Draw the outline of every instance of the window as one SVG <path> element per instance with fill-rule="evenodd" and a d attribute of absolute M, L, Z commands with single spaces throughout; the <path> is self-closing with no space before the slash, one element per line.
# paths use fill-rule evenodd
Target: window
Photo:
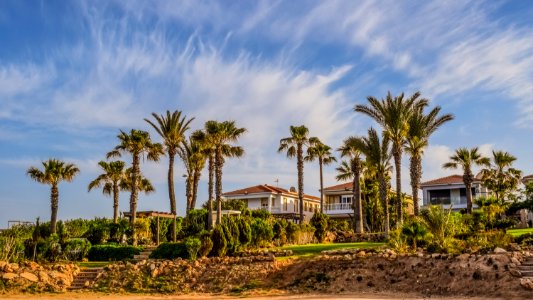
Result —
<path fill-rule="evenodd" d="M 450 190 L 448 189 L 444 189 L 442 190 L 432 190 L 428 191 L 429 193 L 429 201 L 431 205 L 439 205 L 443 204 L 447 205 L 451 204 L 451 197 Z"/>
<path fill-rule="evenodd" d="M 271 206 L 274 207 L 275 207 L 275 203 L 276 199 L 275 198 L 271 198 Z"/>
<path fill-rule="evenodd" d="M 299 206 L 298 207 L 298 202 L 295 200 L 293 200 L 294 206 L 294 212 L 298 212 Z"/>
<path fill-rule="evenodd" d="M 268 209 L 268 200 L 267 198 L 263 198 L 262 200 L 261 198 L 261 208 L 264 209 Z"/>
<path fill-rule="evenodd" d="M 308 202 L 304 202 L 304 211 L 307 211 L 308 209 Z"/>
<path fill-rule="evenodd" d="M 287 198 L 283 198 L 283 210 L 286 211 L 288 210 L 288 202 Z"/>
<path fill-rule="evenodd" d="M 353 196 L 350 196 L 344 195 L 342 196 L 341 197 L 341 203 L 352 203 L 352 200 Z"/>

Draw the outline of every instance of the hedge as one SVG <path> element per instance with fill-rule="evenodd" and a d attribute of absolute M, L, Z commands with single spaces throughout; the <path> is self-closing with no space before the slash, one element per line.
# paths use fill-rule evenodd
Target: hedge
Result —
<path fill-rule="evenodd" d="M 185 243 L 181 242 L 175 242 L 177 243 L 170 242 L 161 243 L 151 254 L 149 258 L 158 259 L 166 259 L 185 258 L 189 257 Z"/>
<path fill-rule="evenodd" d="M 133 259 L 134 255 L 138 255 L 142 251 L 141 247 L 130 246 L 110 245 L 95 245 L 90 248 L 89 252 L 88 257 L 90 261 L 118 261 L 122 260 Z"/>

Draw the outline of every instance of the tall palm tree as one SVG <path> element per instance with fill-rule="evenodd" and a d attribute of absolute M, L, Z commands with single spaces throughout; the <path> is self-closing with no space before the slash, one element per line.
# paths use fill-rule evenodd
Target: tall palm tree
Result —
<path fill-rule="evenodd" d="M 222 204 L 222 170 L 226 158 L 241 157 L 244 155 L 244 150 L 242 147 L 231 144 L 235 142 L 246 132 L 246 128 L 238 128 L 235 123 L 235 121 L 227 121 L 219 122 L 210 120 L 212 121 L 206 121 L 204 130 L 209 139 L 209 143 L 214 150 L 215 191 L 217 210 L 217 218 L 216 223 L 221 225 L 222 214 L 221 216 Z"/>
<path fill-rule="evenodd" d="M 137 187 L 139 192 L 143 192 L 146 196 L 147 195 L 156 191 L 150 180 L 141 174 L 138 179 L 138 183 Z M 131 166 L 130 168 L 126 169 L 125 173 L 126 175 L 126 179 L 120 182 L 120 189 L 123 191 L 127 191 L 131 192 L 132 190 L 132 179 L 131 181 L 133 169 Z"/>
<path fill-rule="evenodd" d="M 482 156 L 478 151 L 478 147 L 470 149 L 464 148 L 466 147 L 462 147 L 455 150 L 455 154 L 450 157 L 450 161 L 444 164 L 442 168 L 450 169 L 454 169 L 463 168 L 463 181 L 465 185 L 466 190 L 467 202 L 467 213 L 470 214 L 472 213 L 472 184 L 475 178 L 472 172 L 472 167 L 477 166 L 487 166 L 490 162 L 488 158 Z"/>
<path fill-rule="evenodd" d="M 190 138 L 189 142 L 185 139 L 179 149 L 178 154 L 184 163 L 187 174 L 186 188 L 187 204 L 187 213 L 196 207 L 198 185 L 201 175 L 201 173 L 205 166 L 207 155 L 202 146 L 203 146 L 201 142 Z"/>
<path fill-rule="evenodd" d="M 394 159 L 396 178 L 397 212 L 399 224 L 401 224 L 403 219 L 403 209 L 401 179 L 401 161 L 403 148 L 408 129 L 408 121 L 414 112 L 427 105 L 428 100 L 419 98 L 421 93 L 417 92 L 409 97 L 404 97 L 403 93 L 398 96 L 393 97 L 389 91 L 385 99 L 379 100 L 371 96 L 367 97 L 369 105 L 356 105 L 354 110 L 369 116 L 375 120 L 382 128 L 386 136 L 392 143 L 392 150 Z"/>
<path fill-rule="evenodd" d="M 54 159 L 50 159 L 42 162 L 43 168 L 43 171 L 35 167 L 31 167 L 27 170 L 27 174 L 31 178 L 39 183 L 46 184 L 51 186 L 51 215 L 50 230 L 52 234 L 56 233 L 57 214 L 58 210 L 59 193 L 58 186 L 61 181 L 71 182 L 80 171 L 75 164 L 67 163 L 60 160 Z"/>
<path fill-rule="evenodd" d="M 300 223 L 304 223 L 304 157 L 303 155 L 304 151 L 304 147 L 309 147 L 311 139 L 313 139 L 309 137 L 309 132 L 308 128 L 303 125 L 299 126 L 290 126 L 290 137 L 280 139 L 280 145 L 278 149 L 278 152 L 286 151 L 287 158 L 297 157 L 298 186 L 299 209 L 300 215 Z"/>
<path fill-rule="evenodd" d="M 422 175 L 422 157 L 425 149 L 428 145 L 430 136 L 445 123 L 454 119 L 454 115 L 450 114 L 439 115 L 441 108 L 442 107 L 438 106 L 431 110 L 428 114 L 425 114 L 422 108 L 412 114 L 408 121 L 408 127 L 405 150 L 410 156 L 410 174 L 412 193 L 414 205 L 414 214 L 419 216 L 419 209 L 418 192 Z"/>
<path fill-rule="evenodd" d="M 193 140 L 199 142 L 202 146 L 204 152 L 207 157 L 208 165 L 208 225 L 208 229 L 211 229 L 213 225 L 213 200 L 214 184 L 215 162 L 215 150 L 212 138 L 207 132 L 207 129 L 194 131 L 191 137 Z"/>
<path fill-rule="evenodd" d="M 164 154 L 162 145 L 158 143 L 153 143 L 148 132 L 134 129 L 132 129 L 129 134 L 121 130 L 119 135 L 117 137 L 119 140 L 119 144 L 111 151 L 107 154 L 107 158 L 116 157 L 120 157 L 124 154 L 129 153 L 132 157 L 131 185 L 130 204 L 130 225 L 133 231 L 135 231 L 136 212 L 139 187 L 142 182 L 140 181 L 141 177 L 140 161 L 145 155 L 147 159 L 153 161 L 159 161 L 160 156 Z M 137 242 L 135 232 L 132 234 L 134 246 Z"/>
<path fill-rule="evenodd" d="M 388 195 L 389 185 L 388 180 L 392 167 L 390 162 L 392 157 L 390 140 L 385 134 L 381 140 L 376 131 L 371 127 L 368 132 L 368 137 L 363 137 L 363 144 L 362 151 L 366 157 L 367 166 L 373 169 L 378 178 L 379 190 L 379 196 L 383 207 L 385 219 L 385 235 L 388 237 L 390 226 Z"/>
<path fill-rule="evenodd" d="M 171 212 L 174 216 L 172 230 L 172 237 L 174 242 L 176 242 L 176 214 L 177 214 L 175 193 L 174 190 L 174 164 L 175 156 L 180 145 L 185 139 L 185 134 L 194 118 L 189 119 L 185 116 L 182 117 L 182 112 L 177 110 L 172 113 L 167 110 L 166 115 L 159 115 L 153 112 L 152 115 L 156 121 L 156 123 L 152 122 L 151 120 L 145 119 L 146 122 L 150 124 L 163 139 L 163 141 L 169 160 L 168 177 L 168 189 Z"/>
<path fill-rule="evenodd" d="M 125 162 L 121 161 L 113 161 L 108 163 L 104 161 L 100 161 L 98 164 L 104 172 L 101 174 L 88 185 L 88 192 L 95 188 L 103 187 L 103 195 L 113 195 L 113 222 L 116 223 L 118 222 L 118 216 L 120 184 L 128 178 L 125 171 Z"/>
<path fill-rule="evenodd" d="M 322 143 L 319 139 L 313 137 L 310 141 L 311 146 L 307 150 L 307 155 L 305 158 L 306 161 L 311 161 L 318 160 L 319 164 L 320 180 L 320 190 L 321 194 L 320 197 L 321 209 L 321 213 L 324 213 L 324 202 L 323 179 L 323 166 L 329 165 L 333 162 L 337 161 L 335 157 L 331 152 L 331 147 Z"/>
<path fill-rule="evenodd" d="M 505 200 L 505 196 L 518 187 L 522 177 L 522 172 L 519 170 L 512 167 L 513 162 L 518 158 L 505 151 L 494 151 L 493 149 L 492 154 L 493 154 L 492 161 L 488 167 L 482 170 L 482 178 L 484 186 L 485 186 L 494 193 L 498 202 Z"/>
<path fill-rule="evenodd" d="M 344 140 L 342 146 L 336 150 L 341 152 L 341 157 L 348 157 L 350 162 L 349 169 L 352 173 L 351 179 L 353 180 L 352 187 L 353 197 L 352 204 L 354 211 L 354 225 L 356 233 L 363 233 L 364 229 L 363 226 L 363 222 L 360 179 L 364 164 L 363 163 L 361 148 L 362 146 L 362 140 L 360 137 L 352 136 Z M 347 165 L 341 166 L 346 170 Z M 346 178 L 337 176 L 337 179 Z M 339 167 L 337 170 L 340 171 Z"/>

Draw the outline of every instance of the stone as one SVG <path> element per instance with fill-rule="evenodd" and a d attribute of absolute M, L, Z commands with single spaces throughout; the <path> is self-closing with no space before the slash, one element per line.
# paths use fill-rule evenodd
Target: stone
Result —
<path fill-rule="evenodd" d="M 525 288 L 529 290 L 533 290 L 533 283 L 530 278 L 522 278 L 520 281 L 520 285 Z"/>
<path fill-rule="evenodd" d="M 497 247 L 492 251 L 496 254 L 503 254 L 508 252 L 504 249 L 499 247 Z"/>
<path fill-rule="evenodd" d="M 5 261 L 0 261 L 0 270 L 3 270 L 4 268 L 8 263 Z"/>
<path fill-rule="evenodd" d="M 521 272 L 515 269 L 509 269 L 510 274 L 515 277 L 520 277 L 522 276 Z"/>
<path fill-rule="evenodd" d="M 45 283 L 48 283 L 49 281 L 49 277 L 47 273 L 43 271 L 40 271 L 38 274 L 38 276 L 40 280 L 41 281 Z"/>
<path fill-rule="evenodd" d="M 28 272 L 24 272 L 20 274 L 20 277 L 24 278 L 32 282 L 37 282 L 39 281 L 38 277 L 34 274 Z"/>
<path fill-rule="evenodd" d="M 357 253 L 357 257 L 365 257 L 366 253 L 365 251 L 360 251 Z"/>
<path fill-rule="evenodd" d="M 11 280 L 15 278 L 19 277 L 19 275 L 15 273 L 6 273 L 2 275 L 2 279 L 7 280 Z"/>
<path fill-rule="evenodd" d="M 514 265 L 519 265 L 521 264 L 519 260 L 516 258 L 512 257 L 511 259 L 511 263 L 516 264 Z"/>

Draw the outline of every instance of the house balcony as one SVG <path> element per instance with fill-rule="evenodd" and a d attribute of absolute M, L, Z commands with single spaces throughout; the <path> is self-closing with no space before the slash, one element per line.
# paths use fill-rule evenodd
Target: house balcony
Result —
<path fill-rule="evenodd" d="M 353 210 L 352 203 L 350 202 L 348 203 L 330 203 L 325 205 L 324 210 L 326 214 L 331 216 L 336 215 L 346 216 L 353 215 Z"/>

